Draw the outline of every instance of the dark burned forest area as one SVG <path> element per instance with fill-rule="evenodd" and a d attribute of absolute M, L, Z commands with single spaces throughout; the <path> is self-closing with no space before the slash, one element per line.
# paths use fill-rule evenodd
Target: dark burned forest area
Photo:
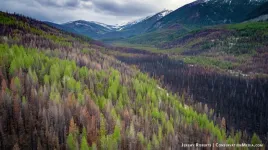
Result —
<path fill-rule="evenodd" d="M 214 110 L 212 118 L 216 123 L 220 124 L 222 120 L 220 119 L 224 118 L 227 124 L 226 127 L 227 132 L 231 133 L 238 130 L 244 134 L 252 134 L 255 132 L 259 134 L 263 140 L 267 139 L 268 123 L 268 101 L 267 103 L 268 95 L 268 79 L 259 77 L 248 77 L 243 74 L 219 73 L 215 70 L 197 66 L 184 64 L 184 61 L 174 60 L 170 59 L 166 54 L 155 54 L 134 49 L 130 49 L 126 51 L 131 55 L 123 56 L 114 56 L 119 60 L 128 64 L 137 66 L 141 71 L 147 73 L 152 77 L 159 79 L 166 88 L 171 90 L 175 93 L 179 93 L 185 95 L 185 103 L 194 106 L 198 111 L 209 114 L 210 113 L 206 107 L 212 108 Z M 126 52 L 123 48 L 118 48 L 117 51 Z M 137 57 L 136 54 L 140 54 Z"/>

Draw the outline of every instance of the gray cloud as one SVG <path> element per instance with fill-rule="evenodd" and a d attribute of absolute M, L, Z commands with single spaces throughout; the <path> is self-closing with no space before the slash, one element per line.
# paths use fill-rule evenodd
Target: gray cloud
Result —
<path fill-rule="evenodd" d="M 139 1 L 135 1 L 119 2 L 107 0 L 93 0 L 91 1 L 95 7 L 98 11 L 103 11 L 107 13 L 109 13 L 113 15 L 126 16 L 133 16 L 142 15 L 155 12 L 155 8 L 150 5 L 143 3 L 142 3 Z"/>
<path fill-rule="evenodd" d="M 62 23 L 70 21 L 83 19 L 83 20 L 103 22 L 109 24 L 114 24 L 131 21 L 149 15 L 151 15 L 166 8 L 167 9 L 175 9 L 194 0 L 184 0 L 183 2 L 176 0 L 163 0 L 156 2 L 156 0 L 92 0 L 0 0 L 0 10 L 4 11 L 15 12 L 22 14 L 41 20 L 46 21 L 50 21 L 58 23 Z"/>
<path fill-rule="evenodd" d="M 35 1 L 42 5 L 44 5 L 50 7 L 71 7 L 75 8 L 79 6 L 80 2 L 79 0 L 33 0 Z"/>

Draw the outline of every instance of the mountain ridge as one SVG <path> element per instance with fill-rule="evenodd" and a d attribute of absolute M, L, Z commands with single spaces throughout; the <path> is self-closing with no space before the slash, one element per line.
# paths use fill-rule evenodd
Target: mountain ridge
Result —
<path fill-rule="evenodd" d="M 235 0 L 237 1 L 229 0 L 198 0 L 191 3 L 184 5 L 158 21 L 151 27 L 151 31 L 163 28 L 168 28 L 172 26 L 175 26 L 179 24 L 186 25 L 190 25 L 203 26 L 221 24 L 238 23 L 243 21 L 248 13 L 249 13 L 268 0 Z"/>
<path fill-rule="evenodd" d="M 166 10 L 166 9 L 153 15 L 149 16 L 133 21 L 124 24 L 118 25 L 108 25 L 103 23 L 91 21 L 78 20 L 59 25 L 55 24 L 51 24 L 55 27 L 63 30 L 77 34 L 84 35 L 96 39 L 104 41 L 112 41 L 120 39 L 130 38 L 141 34 L 153 32 L 154 31 L 167 30 L 172 29 L 175 33 L 182 29 L 181 34 L 188 30 L 189 31 L 207 26 L 222 24 L 240 23 L 246 20 L 249 16 L 251 12 L 255 10 L 263 4 L 268 1 L 268 0 L 203 0 L 198 0 L 191 3 L 185 5 L 179 8 L 174 11 Z M 261 19 L 266 18 L 264 15 Z"/>
<path fill-rule="evenodd" d="M 92 21 L 78 20 L 65 23 L 61 24 L 57 24 L 49 22 L 45 22 L 59 29 L 74 33 L 91 37 L 96 39 L 111 38 L 115 36 L 118 38 L 123 38 L 139 34 L 144 32 L 156 21 L 164 17 L 173 11 L 169 10 L 166 9 L 153 15 L 138 19 L 139 20 L 132 21 L 125 24 L 119 25 L 110 25 L 98 22 Z"/>

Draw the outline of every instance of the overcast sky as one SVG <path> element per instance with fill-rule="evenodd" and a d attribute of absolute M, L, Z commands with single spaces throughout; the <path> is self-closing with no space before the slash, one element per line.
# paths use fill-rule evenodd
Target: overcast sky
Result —
<path fill-rule="evenodd" d="M 51 21 L 57 23 L 63 23 L 76 20 L 80 20 L 95 21 L 104 23 L 109 24 L 119 24 L 135 20 L 146 16 L 151 15 L 164 9 L 174 10 L 195 0 L 0 0 L 0 10 L 4 11 L 13 12 L 19 13 L 25 15 L 44 21 Z"/>

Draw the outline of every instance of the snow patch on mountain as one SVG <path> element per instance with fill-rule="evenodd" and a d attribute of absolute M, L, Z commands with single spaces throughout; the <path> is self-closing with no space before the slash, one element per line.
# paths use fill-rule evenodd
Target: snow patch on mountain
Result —
<path fill-rule="evenodd" d="M 124 29 L 124 28 L 132 26 L 142 22 L 152 17 L 156 16 L 157 18 L 157 20 L 159 20 L 172 12 L 172 10 L 170 10 L 164 9 L 164 10 L 154 15 L 149 16 L 142 18 L 139 19 L 134 21 L 123 24 L 117 29 L 120 31 Z"/>
<path fill-rule="evenodd" d="M 172 12 L 172 10 L 168 10 L 166 9 L 157 14 L 161 17 L 164 17 Z"/>

